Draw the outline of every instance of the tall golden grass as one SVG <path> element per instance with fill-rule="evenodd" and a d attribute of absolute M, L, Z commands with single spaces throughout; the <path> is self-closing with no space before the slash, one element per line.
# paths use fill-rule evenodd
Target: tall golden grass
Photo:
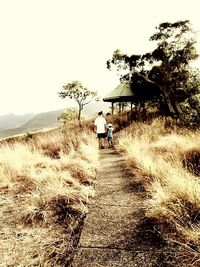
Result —
<path fill-rule="evenodd" d="M 186 129 L 165 129 L 165 120 L 158 119 L 149 124 L 142 123 L 134 124 L 121 133 L 119 140 L 119 146 L 126 156 L 128 163 L 136 173 L 137 179 L 143 184 L 148 196 L 145 203 L 146 211 L 146 217 L 150 218 L 159 226 L 159 230 L 167 241 L 176 243 L 187 249 L 192 253 L 193 261 L 189 257 L 187 266 L 200 266 L 200 259 L 199 255 L 200 251 L 200 162 L 200 131 L 190 131 Z"/>
<path fill-rule="evenodd" d="M 98 145 L 94 134 L 87 130 L 71 129 L 72 130 L 55 131 L 40 136 L 35 135 L 33 140 L 31 140 L 27 143 L 23 142 L 16 142 L 8 144 L 1 144 L 0 149 L 0 209 L 1 213 L 0 222 L 0 234 L 1 238 L 0 249 L 0 266 L 63 266 L 67 265 L 70 261 L 79 236 L 79 229 L 87 209 L 86 205 L 90 197 L 94 196 L 94 189 L 91 185 L 95 178 L 98 159 Z"/>

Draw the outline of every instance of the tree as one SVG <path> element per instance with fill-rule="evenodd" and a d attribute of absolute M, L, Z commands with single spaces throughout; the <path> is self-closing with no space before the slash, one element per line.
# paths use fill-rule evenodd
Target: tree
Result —
<path fill-rule="evenodd" d="M 197 58 L 198 56 L 195 46 L 196 42 L 191 27 L 190 22 L 187 20 L 173 23 L 162 23 L 156 28 L 157 32 L 150 37 L 150 41 L 157 41 L 157 47 L 153 52 L 142 55 L 134 55 L 129 56 L 120 52 L 120 50 L 116 50 L 113 54 L 113 58 L 107 61 L 107 68 L 110 69 L 116 67 L 117 71 L 121 73 L 120 81 L 127 80 L 131 81 L 132 87 L 134 92 L 136 104 L 143 106 L 147 103 L 152 103 L 157 105 L 164 115 L 175 115 L 180 116 L 179 104 L 182 103 L 195 94 L 199 94 L 199 83 L 200 81 L 189 64 L 193 60 Z"/>
<path fill-rule="evenodd" d="M 80 81 L 71 81 L 73 82 L 66 84 L 68 85 L 63 86 L 63 90 L 62 91 L 58 93 L 60 97 L 64 99 L 64 98 L 69 97 L 70 99 L 74 99 L 77 103 L 79 108 L 78 111 L 78 119 L 80 123 L 81 113 L 82 109 L 83 111 L 84 106 L 88 104 L 97 96 L 97 92 L 91 91 L 84 87 L 83 86 Z"/>
<path fill-rule="evenodd" d="M 196 59 L 198 56 L 195 46 L 196 42 L 192 30 L 190 23 L 187 19 L 186 21 L 180 21 L 173 23 L 164 23 L 160 24 L 157 28 L 158 32 L 151 36 L 149 40 L 157 41 L 157 48 L 152 52 L 151 57 L 151 61 L 155 63 L 148 76 L 154 81 L 161 87 L 163 96 L 167 101 L 170 111 L 178 116 L 179 114 L 178 103 L 184 101 L 188 96 L 195 91 L 188 91 L 192 88 L 187 86 L 190 81 L 192 70 L 189 64 L 192 60 Z"/>
<path fill-rule="evenodd" d="M 107 61 L 107 68 L 110 70 L 116 68 L 117 72 L 121 73 L 120 80 L 122 82 L 127 80 L 130 82 L 132 89 L 134 93 L 134 103 L 138 112 L 145 112 L 145 103 L 150 102 L 155 102 L 155 101 L 159 102 L 160 90 L 159 86 L 148 78 L 148 73 L 149 69 L 148 63 L 144 56 L 140 55 L 133 55 L 129 56 L 126 54 L 124 54 L 119 50 L 114 51 L 112 59 Z"/>
<path fill-rule="evenodd" d="M 58 118 L 58 120 L 63 122 L 65 125 L 67 121 L 71 121 L 77 119 L 78 117 L 78 110 L 75 108 L 68 108 L 67 110 L 62 113 L 61 114 Z"/>

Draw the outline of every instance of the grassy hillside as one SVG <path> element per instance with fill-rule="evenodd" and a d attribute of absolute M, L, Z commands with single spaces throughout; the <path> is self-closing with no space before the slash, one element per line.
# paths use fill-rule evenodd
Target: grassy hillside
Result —
<path fill-rule="evenodd" d="M 155 120 L 150 124 L 140 123 L 132 125 L 121 133 L 119 139 L 119 145 L 122 152 L 127 156 L 127 163 L 132 172 L 135 177 L 135 185 L 144 190 L 145 195 L 144 209 L 145 207 L 144 217 L 140 219 L 149 223 L 153 227 L 148 231 L 153 231 L 164 242 L 169 244 L 173 249 L 173 256 L 170 256 L 170 250 L 165 256 L 169 258 L 170 266 L 191 266 L 195 267 L 200 266 L 200 178 L 200 131 L 190 131 L 186 129 L 172 128 L 165 128 L 165 120 Z"/>
<path fill-rule="evenodd" d="M 76 246 L 79 239 L 81 229 L 87 208 L 86 206 L 88 199 L 94 195 L 94 190 L 91 185 L 94 181 L 96 173 L 98 154 L 98 147 L 96 139 L 93 133 L 85 129 L 64 129 L 56 130 L 39 135 L 34 135 L 34 138 L 26 139 L 26 142 L 20 142 L 16 139 L 11 143 L 1 143 L 0 148 L 0 210 L 3 215 L 0 220 L 1 236 L 0 250 L 1 266 L 67 266 L 71 260 Z"/>
<path fill-rule="evenodd" d="M 0 143 L 0 210 L 3 215 L 0 221 L 1 234 L 0 255 L 2 266 L 67 266 L 73 258 L 74 251 L 78 243 L 86 212 L 88 200 L 95 195 L 93 185 L 96 176 L 98 157 L 98 144 L 94 133 L 87 129 L 92 125 L 92 121 L 86 121 L 83 128 L 74 127 L 73 123 L 69 126 L 47 132 L 24 136 L 19 138 L 10 138 Z M 118 133 L 118 146 L 126 158 L 127 165 L 134 178 L 134 189 L 141 192 L 143 203 L 139 217 L 141 225 L 133 225 L 133 232 L 139 229 L 143 234 L 145 226 L 149 236 L 144 238 L 153 238 L 161 250 L 167 243 L 167 249 L 164 253 L 166 258 L 162 260 L 162 266 L 193 267 L 198 267 L 200 260 L 200 141 L 200 132 L 186 129 L 175 126 L 162 119 L 157 119 L 148 123 L 134 122 L 126 128 L 129 123 L 126 113 L 124 117 L 110 116 L 106 118 L 108 122 L 112 122 L 116 130 L 125 129 Z"/>

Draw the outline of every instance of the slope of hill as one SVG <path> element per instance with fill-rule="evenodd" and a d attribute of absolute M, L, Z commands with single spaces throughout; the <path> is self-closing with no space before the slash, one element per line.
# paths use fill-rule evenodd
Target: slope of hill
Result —
<path fill-rule="evenodd" d="M 0 132 L 0 137 L 5 137 L 22 133 L 30 131 L 36 131 L 44 128 L 55 127 L 57 124 L 58 123 L 57 118 L 64 110 L 63 109 L 61 110 L 52 111 L 41 113 L 40 113 L 31 118 L 30 120 L 19 127 L 18 127 L 11 129 L 1 129 Z"/>
<path fill-rule="evenodd" d="M 24 124 L 34 116 L 34 114 L 32 113 L 26 113 L 22 115 L 18 115 L 11 113 L 7 113 L 9 114 L 1 115 L 0 116 L 0 128 L 1 130 L 6 129 L 16 128 L 19 127 Z"/>
<path fill-rule="evenodd" d="M 27 122 L 21 126 L 21 128 L 28 129 L 42 128 L 47 127 L 51 127 L 56 126 L 58 121 L 57 119 L 60 114 L 65 110 L 63 109 L 59 110 L 51 111 L 48 112 L 40 113 L 36 115 L 31 119 Z"/>

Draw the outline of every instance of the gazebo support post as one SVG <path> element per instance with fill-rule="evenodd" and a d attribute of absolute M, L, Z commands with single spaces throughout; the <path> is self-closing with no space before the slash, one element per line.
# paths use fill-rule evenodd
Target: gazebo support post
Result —
<path fill-rule="evenodd" d="M 121 115 L 121 102 L 119 102 L 119 112 Z"/>
<path fill-rule="evenodd" d="M 122 119 L 123 113 L 122 115 L 123 109 L 123 102 L 119 102 L 119 106 L 120 120 L 120 124 L 122 124 Z"/>
<path fill-rule="evenodd" d="M 114 103 L 112 101 L 111 106 L 111 110 L 113 116 L 114 113 Z"/>
<path fill-rule="evenodd" d="M 131 123 L 132 121 L 133 117 L 132 119 L 133 115 L 132 117 L 133 104 L 131 100 Z"/>

